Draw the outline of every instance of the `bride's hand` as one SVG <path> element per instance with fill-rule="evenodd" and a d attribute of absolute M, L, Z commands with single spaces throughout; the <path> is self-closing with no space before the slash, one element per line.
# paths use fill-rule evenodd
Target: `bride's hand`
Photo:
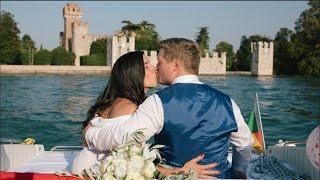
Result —
<path fill-rule="evenodd" d="M 83 145 L 84 147 L 88 147 L 88 145 L 85 138 L 85 134 L 88 129 L 92 127 L 90 122 L 89 124 L 88 122 L 88 125 L 83 129 L 82 133 Z"/>
<path fill-rule="evenodd" d="M 192 169 L 197 172 L 198 178 L 205 179 L 213 179 L 215 175 L 221 174 L 219 173 L 221 172 L 214 170 L 211 169 L 215 167 L 219 164 L 215 163 L 213 163 L 205 165 L 201 165 L 197 163 L 204 158 L 204 154 L 203 153 L 201 154 L 195 158 L 185 163 L 183 167 L 181 169 L 184 173 L 188 173 L 190 169 Z"/>

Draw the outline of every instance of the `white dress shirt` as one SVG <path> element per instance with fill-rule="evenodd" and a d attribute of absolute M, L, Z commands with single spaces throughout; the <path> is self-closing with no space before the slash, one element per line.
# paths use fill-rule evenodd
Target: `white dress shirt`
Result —
<path fill-rule="evenodd" d="M 153 94 L 148 97 L 138 108 L 133 114 L 130 119 L 122 123 L 118 123 L 114 125 L 103 128 L 98 128 L 92 127 L 88 129 L 85 135 L 86 141 L 97 149 L 101 151 L 106 151 L 114 148 L 124 143 L 125 143 L 125 137 L 129 135 L 138 130 L 143 130 L 146 137 L 148 139 L 155 135 L 160 133 L 164 124 L 164 113 L 162 104 L 161 100 L 157 94 Z M 251 147 L 253 140 L 249 129 L 242 116 L 239 108 L 232 98 L 231 100 L 233 111 L 237 125 L 239 131 L 231 133 L 230 141 L 234 147 L 238 150 L 240 150 L 247 147 Z M 199 81 L 198 77 L 194 75 L 183 75 L 185 76 L 180 76 L 175 79 L 172 84 L 179 83 L 187 83 L 204 84 Z"/>

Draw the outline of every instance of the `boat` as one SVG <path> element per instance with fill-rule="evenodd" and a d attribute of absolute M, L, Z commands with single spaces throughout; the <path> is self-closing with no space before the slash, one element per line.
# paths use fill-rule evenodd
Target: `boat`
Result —
<path fill-rule="evenodd" d="M 83 147 L 79 146 L 56 146 L 48 151 L 45 150 L 44 145 L 40 144 L 29 145 L 25 144 L 0 144 L 1 152 L 1 174 L 0 179 L 5 179 L 4 176 L 8 177 L 20 173 L 50 174 L 57 177 L 64 175 L 72 177 L 70 173 L 73 160 Z M 248 168 L 247 173 L 248 177 L 254 179 L 303 179 L 320 180 L 319 171 L 312 165 L 307 156 L 305 142 L 294 142 L 290 141 L 284 142 L 281 141 L 273 146 L 268 147 L 262 162 L 269 168 L 264 172 L 257 172 L 257 167 L 261 157 L 257 154 L 255 154 L 253 159 Z M 232 151 L 229 150 L 228 161 L 232 162 Z"/>
<path fill-rule="evenodd" d="M 307 141 L 288 141 L 284 142 L 281 140 L 274 145 L 264 149 L 264 153 L 257 153 L 253 150 L 252 158 L 246 172 L 249 179 L 303 179 L 320 180 L 319 164 L 319 157 L 320 153 L 319 140 L 320 124 L 311 133 Z M 0 179 L 21 179 L 17 177 L 30 177 L 30 173 L 32 174 L 31 179 L 50 179 L 61 179 L 61 175 L 65 175 L 65 178 L 77 179 L 79 178 L 71 174 L 70 175 L 73 161 L 82 148 L 82 146 L 56 146 L 48 151 L 46 151 L 43 144 L 32 144 L 34 140 L 27 139 L 27 143 L 25 144 L 1 144 L 0 147 L 1 156 L 0 171 Z M 255 107 L 259 116 L 256 116 L 262 131 L 262 124 L 259 110 L 257 94 Z M 229 149 L 228 156 L 228 161 L 232 164 L 232 149 Z M 31 144 L 26 144 L 30 142 L 31 140 Z"/>

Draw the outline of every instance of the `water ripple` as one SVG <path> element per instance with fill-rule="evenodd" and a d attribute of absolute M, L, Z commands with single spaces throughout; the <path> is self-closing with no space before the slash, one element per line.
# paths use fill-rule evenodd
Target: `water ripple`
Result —
<path fill-rule="evenodd" d="M 21 141 L 28 137 L 34 137 L 38 143 L 44 144 L 47 150 L 56 145 L 81 145 L 81 123 L 86 117 L 86 113 L 88 109 L 93 103 L 108 81 L 108 77 L 99 75 L 1 75 L 0 132 L 1 137 L 0 142 L 3 143 L 10 141 Z M 261 77 L 239 76 L 201 76 L 200 80 L 207 83 L 211 86 L 227 94 L 237 102 L 245 119 L 250 115 L 255 99 L 255 93 L 259 93 L 261 116 L 263 120 L 265 138 L 268 146 L 275 143 L 280 139 L 285 140 L 302 140 L 307 138 L 309 133 L 320 123 L 320 80 L 315 78 L 291 77 Z M 151 94 L 161 89 L 162 85 L 147 93 Z"/>

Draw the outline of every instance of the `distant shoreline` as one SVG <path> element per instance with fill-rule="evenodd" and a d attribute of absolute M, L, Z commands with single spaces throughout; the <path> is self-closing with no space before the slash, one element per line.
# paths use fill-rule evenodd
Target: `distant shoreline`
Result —
<path fill-rule="evenodd" d="M 72 75 L 73 73 L 74 75 L 81 74 L 89 74 L 110 75 L 111 73 L 111 67 L 109 66 L 82 66 L 56 65 L 0 65 L 0 74 L 3 75 L 8 75 L 13 74 L 11 75 L 17 74 L 15 75 L 26 74 L 59 74 L 63 75 L 68 74 Z M 249 71 L 227 71 L 226 74 L 201 74 L 198 76 L 252 76 L 252 73 Z M 274 74 L 273 77 L 275 76 Z"/>
<path fill-rule="evenodd" d="M 0 65 L 0 74 L 110 74 L 111 72 L 111 67 L 109 66 L 74 66 L 46 65 Z"/>

